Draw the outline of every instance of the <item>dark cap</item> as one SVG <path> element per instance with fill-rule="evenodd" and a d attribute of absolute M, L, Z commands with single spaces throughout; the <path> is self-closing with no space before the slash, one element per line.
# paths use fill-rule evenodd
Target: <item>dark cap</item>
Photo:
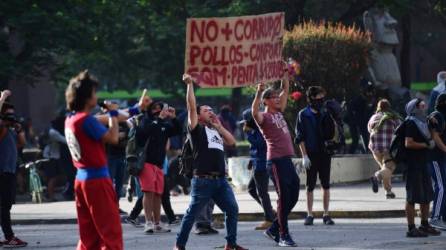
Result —
<path fill-rule="evenodd" d="M 271 88 L 267 88 L 262 94 L 262 100 L 265 99 L 271 98 L 274 94 L 277 94 L 277 90 L 274 89 L 270 87 Z"/>

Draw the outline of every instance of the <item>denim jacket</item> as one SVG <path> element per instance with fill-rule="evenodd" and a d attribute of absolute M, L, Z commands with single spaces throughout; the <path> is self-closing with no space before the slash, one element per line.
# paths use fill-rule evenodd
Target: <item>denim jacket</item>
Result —
<path fill-rule="evenodd" d="M 256 129 L 251 130 L 246 132 L 247 138 L 250 144 L 250 155 L 253 166 L 254 171 L 266 171 L 266 152 L 267 148 L 266 143 L 260 131 Z"/>
<path fill-rule="evenodd" d="M 324 152 L 325 148 L 323 139 L 322 138 L 321 126 L 320 121 L 322 120 L 322 116 L 326 114 L 323 112 L 321 112 L 321 116 L 318 124 L 315 114 L 311 111 L 310 107 L 306 107 L 299 112 L 297 117 L 295 131 L 296 136 L 295 139 L 295 144 L 298 145 L 304 141 L 306 149 L 308 153 L 315 153 Z"/>

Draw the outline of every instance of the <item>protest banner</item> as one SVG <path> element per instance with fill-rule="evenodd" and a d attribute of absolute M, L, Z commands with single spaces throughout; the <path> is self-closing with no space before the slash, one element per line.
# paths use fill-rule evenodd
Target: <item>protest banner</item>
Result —
<path fill-rule="evenodd" d="M 255 84 L 261 82 L 269 82 L 281 79 L 283 72 L 282 49 L 283 45 L 282 41 L 284 30 L 284 12 L 252 16 L 217 18 L 191 18 L 187 20 L 185 62 L 185 72 L 195 78 L 197 84 L 205 88 L 220 87 L 240 87 Z"/>

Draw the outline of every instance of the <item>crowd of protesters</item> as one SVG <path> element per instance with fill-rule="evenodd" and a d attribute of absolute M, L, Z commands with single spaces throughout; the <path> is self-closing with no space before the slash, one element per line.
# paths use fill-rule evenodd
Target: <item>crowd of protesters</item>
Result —
<path fill-rule="evenodd" d="M 116 103 L 104 102 L 98 113 L 96 92 L 100 82 L 87 71 L 83 71 L 70 80 L 66 93 L 67 110 L 60 113 L 41 137 L 42 156 L 48 160 L 42 168 L 42 176 L 46 186 L 46 200 L 56 201 L 56 191 L 60 183 L 66 183 L 63 194 L 67 200 L 76 199 L 80 238 L 77 249 L 124 249 L 120 215 L 127 215 L 119 206 L 119 199 L 125 195 L 124 185 L 128 184 L 127 197 L 130 202 L 136 197 L 134 208 L 124 221 L 137 227 L 142 227 L 145 234 L 170 233 L 170 226 L 181 224 L 174 246 L 177 250 L 184 250 L 194 223 L 198 235 L 219 233 L 216 228 L 226 228 L 227 233 L 225 250 L 245 250 L 237 242 L 238 205 L 227 177 L 227 158 L 237 155 L 235 132 L 238 123 L 229 106 L 223 106 L 219 115 L 215 114 L 210 106 L 197 104 L 194 93 L 194 79 L 186 74 L 182 76 L 187 88 L 186 98 L 187 110 L 177 115 L 175 108 L 162 101 L 153 101 L 145 91 L 136 105 L 121 110 Z M 332 100 L 326 100 L 327 91 L 319 86 L 311 86 L 305 91 L 308 105 L 296 114 L 294 141 L 283 114 L 287 106 L 289 86 L 288 72 L 285 66 L 281 88 L 265 88 L 265 84 L 259 84 L 251 108 L 243 111 L 242 128 L 250 146 L 248 168 L 253 172 L 248 187 L 249 193 L 264 211 L 263 220 L 255 229 L 260 230 L 280 247 L 297 247 L 288 229 L 288 216 L 298 201 L 300 184 L 298 173 L 306 171 L 307 214 L 303 225 L 310 226 L 314 224 L 313 204 L 316 181 L 320 180 L 323 198 L 323 225 L 335 225 L 329 214 L 331 158 L 335 152 L 332 147 L 336 137 L 340 137 L 340 144 L 346 144 L 342 131 L 341 105 Z M 380 169 L 370 178 L 373 192 L 377 193 L 381 181 L 387 199 L 395 198 L 392 188 L 392 176 L 397 166 L 403 165 L 406 182 L 406 213 L 408 226 L 407 237 L 424 237 L 441 234 L 438 229 L 446 230 L 446 202 L 444 197 L 446 177 L 446 71 L 437 75 L 438 86 L 433 90 L 428 104 L 417 97 L 406 104 L 406 119 L 393 111 L 390 102 L 384 99 L 377 101 L 371 85 L 364 83 L 360 95 L 344 105 L 346 111 L 345 122 L 349 126 L 352 138 L 350 153 L 358 152 L 359 136 L 364 144 L 363 152 L 370 150 Z M 0 188 L 1 224 L 5 239 L 0 244 L 6 247 L 22 247 L 28 244 L 17 238 L 12 231 L 10 211 L 16 196 L 17 160 L 20 150 L 26 143 L 26 132 L 14 114 L 14 106 L 6 101 L 12 93 L 6 89 L 0 95 Z M 170 202 L 170 193 L 180 191 L 180 186 L 183 193 L 191 195 L 191 202 L 182 219 L 175 215 Z M 398 162 L 393 158 L 391 148 L 398 130 L 403 134 L 405 158 Z M 192 168 L 190 176 L 180 175 L 182 165 L 185 137 L 192 151 Z M 132 136 L 139 151 L 137 155 L 138 174 L 129 175 L 129 142 Z M 225 222 L 221 227 L 211 221 L 215 204 L 225 213 Z M 270 179 L 274 185 L 278 196 L 277 210 L 273 209 L 268 191 Z M 417 229 L 414 222 L 416 204 L 420 204 L 421 224 Z M 302 160 L 298 166 L 293 165 L 294 148 L 299 149 Z M 166 214 L 167 222 L 161 223 L 161 206 Z M 138 217 L 143 211 L 145 223 L 141 224 Z M 431 200 L 433 205 L 429 220 Z"/>

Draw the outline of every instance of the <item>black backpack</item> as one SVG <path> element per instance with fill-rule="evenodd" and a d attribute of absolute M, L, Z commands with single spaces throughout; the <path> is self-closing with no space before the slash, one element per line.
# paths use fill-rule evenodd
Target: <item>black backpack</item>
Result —
<path fill-rule="evenodd" d="M 179 174 L 184 176 L 188 178 L 192 178 L 193 174 L 193 163 L 195 158 L 196 160 L 197 153 L 195 152 L 194 151 L 193 147 L 190 133 L 187 133 L 187 136 L 185 141 L 183 145 L 181 154 L 178 159 L 179 161 Z"/>
<path fill-rule="evenodd" d="M 129 130 L 127 139 L 126 152 L 126 161 L 129 174 L 133 176 L 138 176 L 142 169 L 144 165 L 144 160 L 145 151 L 148 141 L 146 143 L 144 147 L 138 146 L 136 136 L 136 128 L 139 124 L 143 116 L 135 117 L 135 122 L 133 127 Z"/>
<path fill-rule="evenodd" d="M 393 161 L 397 164 L 401 163 L 402 162 L 406 159 L 407 155 L 407 150 L 405 146 L 405 132 L 407 120 L 404 120 L 396 129 L 393 135 L 390 146 L 389 151 L 390 156 Z"/>

